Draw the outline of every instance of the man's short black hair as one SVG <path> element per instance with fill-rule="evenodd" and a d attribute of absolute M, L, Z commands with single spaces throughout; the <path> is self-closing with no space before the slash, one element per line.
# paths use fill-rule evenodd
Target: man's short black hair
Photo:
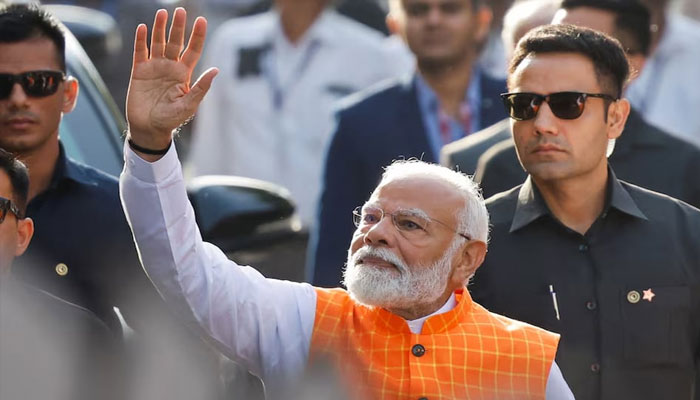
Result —
<path fill-rule="evenodd" d="M 621 97 L 623 88 L 626 83 L 630 73 L 630 67 L 624 50 L 617 40 L 595 30 L 566 24 L 540 26 L 530 31 L 519 42 L 509 66 L 509 75 L 512 75 L 524 59 L 530 55 L 553 53 L 573 53 L 580 54 L 590 59 L 594 66 L 598 82 L 602 90 L 614 97 Z"/>
<path fill-rule="evenodd" d="M 12 188 L 13 200 L 24 216 L 28 200 L 29 180 L 28 168 L 11 153 L 1 148 L 0 149 L 0 170 L 5 171 L 9 178 Z"/>
<path fill-rule="evenodd" d="M 609 11 L 615 13 L 615 35 L 629 54 L 642 54 L 648 57 L 651 43 L 651 31 L 650 10 L 644 4 L 637 0 L 563 0 L 560 7 L 568 10 L 580 7 L 587 7 Z"/>
<path fill-rule="evenodd" d="M 0 7 L 0 43 L 15 43 L 37 38 L 48 38 L 55 44 L 59 64 L 62 71 L 66 72 L 65 59 L 65 40 L 63 31 L 60 24 L 53 16 L 36 4 L 14 4 Z"/>

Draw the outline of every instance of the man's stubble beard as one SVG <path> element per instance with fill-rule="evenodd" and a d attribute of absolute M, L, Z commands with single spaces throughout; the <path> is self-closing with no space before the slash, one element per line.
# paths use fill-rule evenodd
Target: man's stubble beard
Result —
<path fill-rule="evenodd" d="M 374 247 L 366 246 L 359 249 L 352 255 L 349 251 L 346 267 L 343 273 L 343 281 L 351 297 L 357 302 L 366 306 L 393 309 L 412 308 L 420 305 L 431 304 L 444 294 L 451 274 L 452 260 L 459 249 L 462 241 L 462 237 L 456 236 L 443 256 L 430 265 L 417 265 L 409 266 L 395 253 L 383 247 Z M 379 258 L 396 265 L 397 271 L 386 267 L 375 267 L 356 263 L 362 256 L 370 256 Z"/>

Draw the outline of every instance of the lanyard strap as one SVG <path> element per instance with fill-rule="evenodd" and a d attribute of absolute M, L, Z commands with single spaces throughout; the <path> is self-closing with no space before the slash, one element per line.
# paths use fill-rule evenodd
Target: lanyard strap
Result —
<path fill-rule="evenodd" d="M 268 56 L 263 72 L 272 92 L 274 109 L 278 110 L 283 107 L 286 96 L 291 90 L 295 84 L 299 81 L 310 64 L 315 55 L 318 51 L 321 43 L 317 40 L 312 40 L 305 50 L 300 61 L 296 66 L 291 78 L 286 85 L 283 85 L 277 73 L 276 67 L 273 63 L 274 59 Z"/>

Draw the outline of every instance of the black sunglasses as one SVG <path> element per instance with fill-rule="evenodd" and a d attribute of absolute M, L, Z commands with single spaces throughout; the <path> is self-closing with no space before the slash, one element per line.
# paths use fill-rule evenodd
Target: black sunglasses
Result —
<path fill-rule="evenodd" d="M 12 200 L 0 196 L 0 223 L 2 223 L 7 215 L 8 211 L 14 213 L 17 218 L 21 218 L 20 210 L 19 209 Z"/>
<path fill-rule="evenodd" d="M 506 110 L 510 118 L 520 121 L 532 119 L 536 116 L 542 103 L 546 101 L 553 114 L 558 118 L 571 120 L 580 117 L 583 112 L 586 101 L 588 97 L 601 98 L 611 101 L 616 101 L 618 98 L 605 94 L 598 94 L 575 92 L 562 92 L 552 93 L 548 95 L 542 95 L 534 93 L 523 92 L 521 93 L 505 93 L 500 95 L 503 100 Z"/>
<path fill-rule="evenodd" d="M 5 99 L 9 97 L 12 92 L 15 83 L 20 84 L 27 96 L 34 97 L 45 97 L 54 94 L 58 89 L 59 84 L 65 80 L 65 74 L 60 71 L 48 71 L 41 70 L 37 71 L 31 71 L 15 74 L 0 73 L 0 99 Z"/>

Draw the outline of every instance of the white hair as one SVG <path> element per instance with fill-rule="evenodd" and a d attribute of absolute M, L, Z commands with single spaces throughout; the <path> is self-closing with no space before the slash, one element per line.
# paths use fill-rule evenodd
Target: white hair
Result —
<path fill-rule="evenodd" d="M 449 185 L 462 195 L 464 202 L 463 208 L 456 213 L 458 222 L 457 231 L 466 235 L 473 239 L 479 240 L 486 243 L 488 239 L 488 233 L 489 217 L 481 191 L 478 185 L 467 175 L 436 164 L 429 163 L 415 159 L 399 160 L 386 167 L 381 179 L 380 186 L 395 180 L 416 177 L 426 177 Z"/>

